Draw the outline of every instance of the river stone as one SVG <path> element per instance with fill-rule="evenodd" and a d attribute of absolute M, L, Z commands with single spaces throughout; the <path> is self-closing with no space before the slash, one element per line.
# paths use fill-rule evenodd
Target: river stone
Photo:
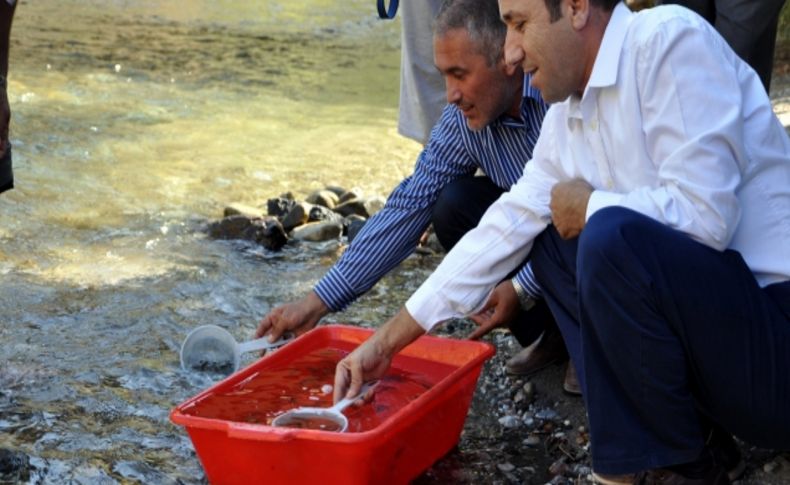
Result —
<path fill-rule="evenodd" d="M 331 221 L 336 222 L 342 225 L 344 221 L 343 217 L 339 214 L 335 212 L 324 206 L 316 205 L 311 208 L 308 218 L 308 222 L 327 221 Z"/>
<path fill-rule="evenodd" d="M 339 203 L 341 204 L 350 200 L 362 198 L 362 191 L 358 188 L 353 188 L 347 191 L 346 191 L 341 195 L 339 197 Z"/>
<path fill-rule="evenodd" d="M 29 480 L 30 459 L 25 453 L 2 448 L 0 451 L 0 478 L 3 483 L 17 483 Z"/>
<path fill-rule="evenodd" d="M 287 237 L 283 228 L 277 219 L 272 217 L 252 218 L 241 215 L 233 215 L 212 223 L 208 227 L 208 233 L 210 237 L 217 239 L 243 239 L 253 241 L 271 250 L 279 250 L 287 241 Z"/>
<path fill-rule="evenodd" d="M 267 214 L 281 219 L 287 215 L 296 203 L 293 199 L 290 199 L 282 197 L 267 199 Z"/>
<path fill-rule="evenodd" d="M 319 190 L 310 194 L 305 200 L 306 202 L 327 208 L 332 210 L 337 204 L 338 206 L 339 199 L 338 195 L 331 191 L 327 190 Z"/>
<path fill-rule="evenodd" d="M 254 218 L 263 217 L 264 215 L 262 210 L 251 206 L 240 203 L 233 203 L 224 208 L 224 217 L 235 215 L 242 215 L 246 216 L 250 218 Z"/>
<path fill-rule="evenodd" d="M 348 223 L 346 227 L 346 233 L 349 245 L 353 241 L 366 222 L 366 219 L 362 218 L 359 216 L 353 215 L 355 216 L 350 216 L 345 219 Z"/>
<path fill-rule="evenodd" d="M 364 200 L 363 204 L 367 213 L 369 217 L 371 217 L 378 212 L 383 208 L 386 202 L 385 198 L 381 196 L 375 196 Z"/>
<path fill-rule="evenodd" d="M 313 222 L 305 224 L 294 229 L 291 236 L 296 239 L 317 242 L 330 240 L 339 238 L 342 233 L 342 224 L 332 221 L 324 221 L 320 222 Z"/>
<path fill-rule="evenodd" d="M 331 186 L 326 186 L 325 189 L 332 192 L 339 197 L 348 191 L 344 188 L 339 186 L 329 185 Z"/>
<path fill-rule="evenodd" d="M 334 208 L 334 211 L 340 214 L 345 217 L 354 214 L 364 217 L 370 217 L 366 209 L 363 201 L 357 198 L 358 199 L 353 199 L 343 202 Z"/>
<path fill-rule="evenodd" d="M 281 222 L 286 231 L 289 231 L 296 227 L 308 222 L 309 214 L 313 206 L 305 202 L 297 202 L 291 209 L 285 217 L 281 218 Z"/>

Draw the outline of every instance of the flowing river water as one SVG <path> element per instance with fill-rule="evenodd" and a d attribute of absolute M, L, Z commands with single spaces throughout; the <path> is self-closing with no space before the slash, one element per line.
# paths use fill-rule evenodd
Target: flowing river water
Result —
<path fill-rule="evenodd" d="M 219 217 L 225 203 L 237 201 L 255 205 L 288 190 L 301 197 L 328 184 L 359 187 L 365 194 L 387 194 L 411 169 L 420 147 L 396 134 L 400 23 L 377 20 L 373 0 L 247 1 L 211 0 L 30 0 L 19 4 L 12 33 L 10 85 L 16 188 L 0 198 L 0 448 L 23 451 L 30 459 L 30 483 L 201 483 L 205 478 L 185 431 L 168 421 L 172 407 L 211 384 L 211 378 L 181 371 L 178 359 L 179 344 L 190 329 L 203 324 L 220 324 L 241 340 L 250 337 L 260 318 L 274 305 L 304 294 L 337 257 L 340 243 L 290 245 L 278 254 L 237 242 L 213 242 L 200 231 L 205 222 Z M 349 311 L 333 316 L 333 320 L 375 326 L 392 314 L 435 264 L 433 258 L 411 258 Z"/>

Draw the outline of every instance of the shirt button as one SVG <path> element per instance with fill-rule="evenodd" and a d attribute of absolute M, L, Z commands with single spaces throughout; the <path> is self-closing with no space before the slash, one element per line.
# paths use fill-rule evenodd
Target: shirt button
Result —
<path fill-rule="evenodd" d="M 598 126 L 597 121 L 594 120 L 589 123 L 589 126 L 592 131 L 596 131 Z"/>
<path fill-rule="evenodd" d="M 606 183 L 606 188 L 610 190 L 614 188 L 614 185 L 612 180 L 610 178 Z"/>

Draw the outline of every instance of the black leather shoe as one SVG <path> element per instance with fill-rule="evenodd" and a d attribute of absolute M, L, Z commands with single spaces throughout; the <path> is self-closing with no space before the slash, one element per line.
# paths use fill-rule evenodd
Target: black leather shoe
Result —
<path fill-rule="evenodd" d="M 567 360 L 568 356 L 563 339 L 558 330 L 551 332 L 544 332 L 541 336 L 535 343 L 523 349 L 507 361 L 506 366 L 507 373 L 523 376 L 529 376 L 551 365 L 559 364 Z"/>
<path fill-rule="evenodd" d="M 746 466 L 741 454 L 740 450 L 732 435 L 715 425 L 709 436 L 706 444 L 712 455 L 714 461 L 727 471 L 728 477 L 730 481 L 734 481 L 740 478 L 744 473 Z"/>

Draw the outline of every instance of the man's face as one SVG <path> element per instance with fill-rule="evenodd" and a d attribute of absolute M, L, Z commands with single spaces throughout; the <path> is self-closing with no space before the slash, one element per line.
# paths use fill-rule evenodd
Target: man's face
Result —
<path fill-rule="evenodd" d="M 505 59 L 508 64 L 520 64 L 525 73 L 532 73 L 531 85 L 540 90 L 545 101 L 551 103 L 563 101 L 573 94 L 582 94 L 585 81 L 585 66 L 582 45 L 568 8 L 569 0 L 563 0 L 562 5 L 563 16 L 552 23 L 544 0 L 499 0 L 500 12 L 507 26 L 507 33 L 505 45 Z"/>
<path fill-rule="evenodd" d="M 506 66 L 503 60 L 493 65 L 489 65 L 486 57 L 478 52 L 478 48 L 470 38 L 466 29 L 453 29 L 440 36 L 434 36 L 434 61 L 445 80 L 447 101 L 458 106 L 467 120 L 468 127 L 472 130 L 479 131 L 506 112 L 517 117 L 519 112 L 521 83 L 518 81 L 522 74 Z"/>

